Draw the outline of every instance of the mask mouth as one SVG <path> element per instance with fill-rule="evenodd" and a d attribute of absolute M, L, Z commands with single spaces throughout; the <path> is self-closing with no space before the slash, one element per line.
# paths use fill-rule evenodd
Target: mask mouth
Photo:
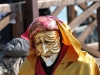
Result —
<path fill-rule="evenodd" d="M 52 54 L 47 54 L 43 55 L 40 55 L 46 58 L 48 58 L 54 55 Z"/>
<path fill-rule="evenodd" d="M 44 56 L 45 58 L 49 58 L 51 56 Z"/>

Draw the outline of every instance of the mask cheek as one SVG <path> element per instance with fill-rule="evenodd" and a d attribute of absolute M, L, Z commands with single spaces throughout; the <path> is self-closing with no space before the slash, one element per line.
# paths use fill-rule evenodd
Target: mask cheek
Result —
<path fill-rule="evenodd" d="M 35 49 L 37 56 L 40 56 L 42 52 L 41 47 L 40 45 L 36 46 L 35 44 L 35 47 L 36 51 Z"/>
<path fill-rule="evenodd" d="M 55 54 L 60 52 L 61 47 L 58 41 L 53 45 L 48 47 L 51 52 Z"/>

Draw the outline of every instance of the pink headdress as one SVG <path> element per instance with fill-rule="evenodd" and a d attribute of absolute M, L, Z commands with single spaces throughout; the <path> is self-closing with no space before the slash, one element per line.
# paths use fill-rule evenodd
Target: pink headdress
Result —
<path fill-rule="evenodd" d="M 42 17 L 39 17 L 30 24 L 29 29 L 29 33 L 28 34 L 30 43 L 30 47 L 33 49 L 34 49 L 33 46 L 33 38 L 34 34 L 38 33 L 39 32 L 53 30 L 58 30 L 58 25 L 57 27 L 56 21 L 51 18 L 44 16 L 40 16 Z"/>

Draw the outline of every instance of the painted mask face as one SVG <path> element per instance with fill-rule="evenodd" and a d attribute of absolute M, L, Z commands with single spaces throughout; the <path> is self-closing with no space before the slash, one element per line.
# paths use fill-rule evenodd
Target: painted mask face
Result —
<path fill-rule="evenodd" d="M 40 32 L 35 35 L 34 36 L 34 44 L 37 55 L 37 56 L 41 56 L 44 61 L 46 64 L 46 66 L 51 66 L 53 64 L 57 57 L 59 53 L 61 48 L 60 43 L 60 37 L 58 32 L 56 31 L 43 31 L 45 32 Z"/>

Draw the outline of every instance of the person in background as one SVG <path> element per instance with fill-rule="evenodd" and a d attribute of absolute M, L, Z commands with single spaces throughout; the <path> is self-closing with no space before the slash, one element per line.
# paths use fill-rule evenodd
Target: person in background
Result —
<path fill-rule="evenodd" d="M 3 51 L 2 55 L 0 55 L 0 75 L 18 75 L 19 70 L 22 64 L 26 59 L 27 54 L 28 56 L 29 50 L 29 42 L 26 40 L 22 38 L 15 38 L 13 39 L 9 42 L 8 42 Z"/>
<path fill-rule="evenodd" d="M 86 52 L 81 50 L 81 46 L 79 41 L 73 36 L 71 30 L 68 25 L 65 24 L 60 20 L 52 16 L 40 16 L 31 23 L 29 27 L 27 32 L 28 34 L 28 36 L 25 32 L 24 35 L 21 36 L 29 40 L 29 46 L 30 44 L 29 52 L 28 56 L 25 58 L 27 58 L 22 65 L 20 70 L 18 74 L 19 75 L 100 75 L 99 70 L 99 68 L 96 62 L 92 56 Z"/>

